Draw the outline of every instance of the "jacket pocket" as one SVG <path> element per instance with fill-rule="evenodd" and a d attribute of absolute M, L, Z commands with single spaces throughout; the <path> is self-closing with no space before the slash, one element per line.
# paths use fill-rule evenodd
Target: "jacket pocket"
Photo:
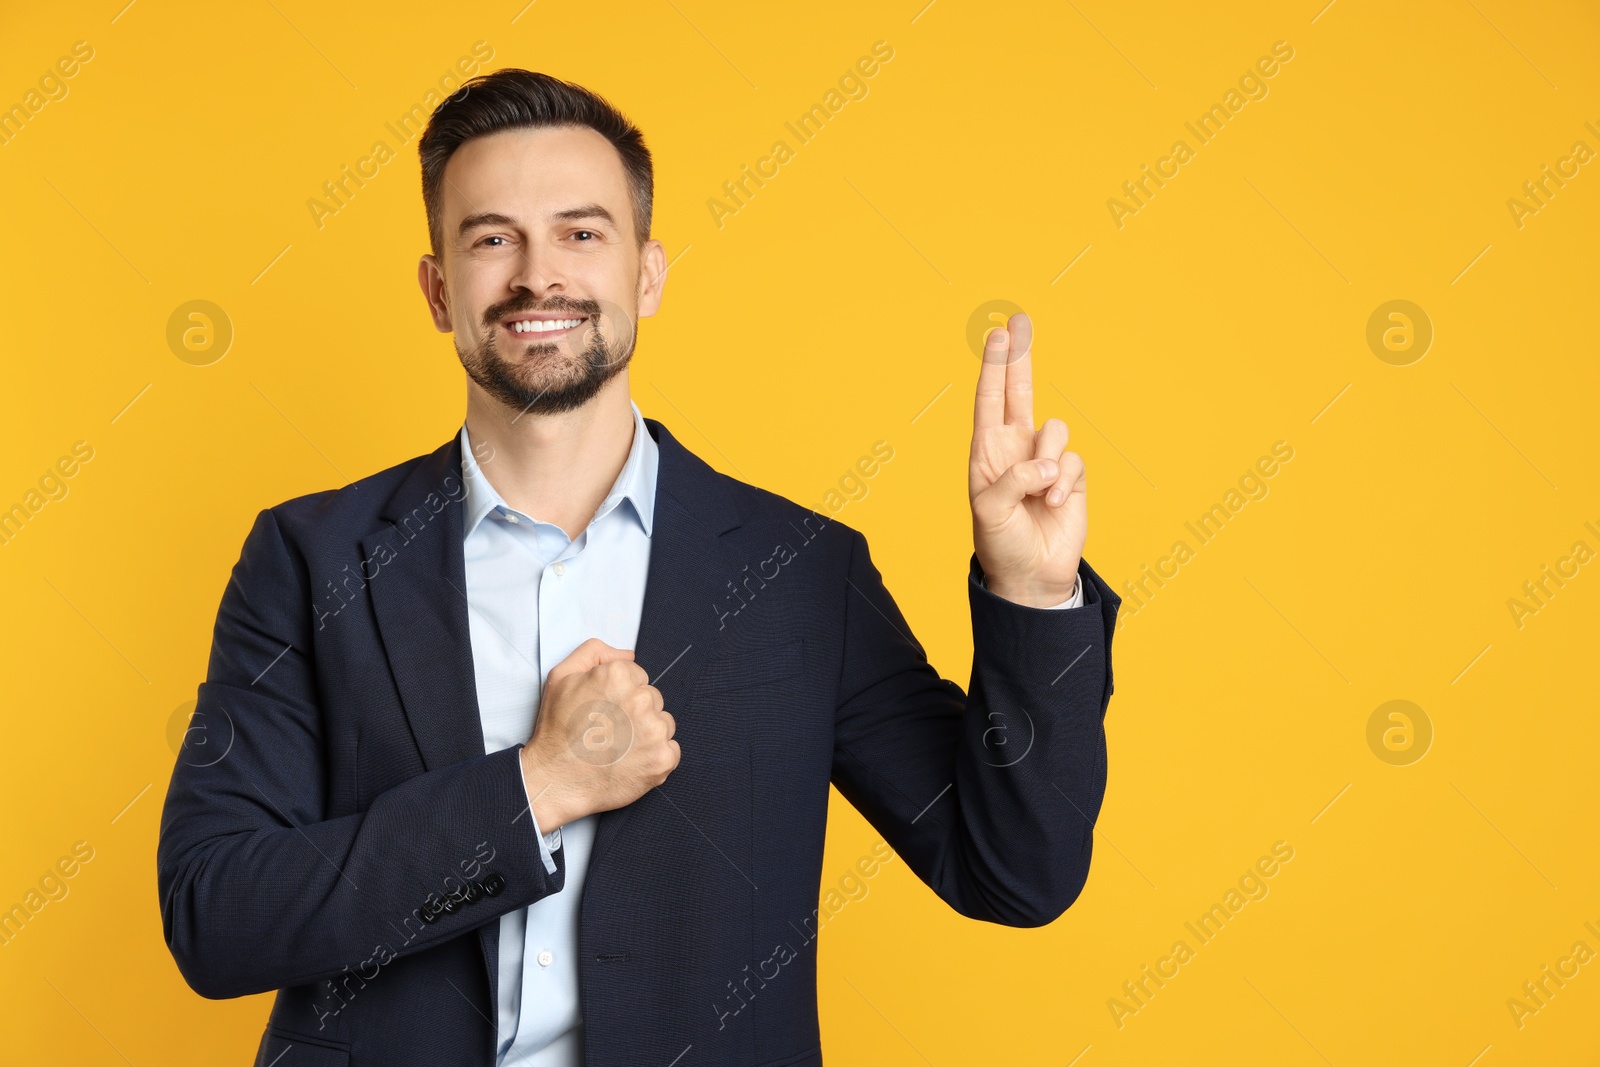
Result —
<path fill-rule="evenodd" d="M 801 1067 L 801 1065 L 821 1065 L 822 1061 L 820 1045 L 802 1053 L 773 1060 L 765 1061 L 757 1067 Z"/>
<path fill-rule="evenodd" d="M 795 637 L 778 641 L 729 649 L 705 665 L 695 686 L 695 694 L 713 694 L 774 683 L 799 673 L 804 664 L 803 638 Z"/>
<path fill-rule="evenodd" d="M 348 1067 L 350 1056 L 348 1047 L 283 1031 L 269 1025 L 265 1032 L 253 1067 Z"/>

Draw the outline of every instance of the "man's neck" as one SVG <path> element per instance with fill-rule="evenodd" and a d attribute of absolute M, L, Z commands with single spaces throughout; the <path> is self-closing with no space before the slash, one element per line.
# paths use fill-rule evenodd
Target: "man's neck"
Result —
<path fill-rule="evenodd" d="M 634 426 L 626 369 L 610 379 L 590 401 L 578 409 L 554 414 L 521 414 L 489 396 L 469 380 L 466 425 L 472 449 L 482 472 L 507 505 L 539 521 L 553 523 L 574 539 L 585 529 L 619 476 L 631 449 Z"/>

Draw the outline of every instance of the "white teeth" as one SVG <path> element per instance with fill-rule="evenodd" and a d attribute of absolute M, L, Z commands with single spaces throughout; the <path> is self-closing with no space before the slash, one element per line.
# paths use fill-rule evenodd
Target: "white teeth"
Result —
<path fill-rule="evenodd" d="M 583 323 L 585 319 L 569 319 L 544 321 L 538 320 L 520 320 L 513 323 L 513 330 L 518 333 L 537 332 L 548 332 L 554 330 L 574 328 Z"/>

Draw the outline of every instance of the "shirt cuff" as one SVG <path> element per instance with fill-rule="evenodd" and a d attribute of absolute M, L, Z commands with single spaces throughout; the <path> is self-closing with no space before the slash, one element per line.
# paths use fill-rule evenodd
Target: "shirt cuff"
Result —
<path fill-rule="evenodd" d="M 1059 604 L 1041 606 L 1047 610 L 1054 610 L 1080 607 L 1084 605 L 1084 598 L 1081 577 L 1075 577 L 1075 585 L 1072 595 L 1065 601 Z M 979 580 L 979 585 L 987 590 L 986 576 L 982 576 Z"/>
<path fill-rule="evenodd" d="M 529 797 L 528 813 L 540 845 L 540 856 L 548 874 L 552 875 L 556 874 L 556 864 L 552 853 L 561 847 L 561 826 L 546 834 L 541 831 L 532 807 L 532 798 Z M 524 792 L 527 797 L 527 784 L 524 778 Z"/>

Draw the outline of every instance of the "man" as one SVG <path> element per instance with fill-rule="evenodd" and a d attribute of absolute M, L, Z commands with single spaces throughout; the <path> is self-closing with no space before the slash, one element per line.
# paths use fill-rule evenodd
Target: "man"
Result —
<path fill-rule="evenodd" d="M 712 470 L 630 400 L 627 370 L 640 318 L 658 311 L 667 271 L 662 243 L 649 239 L 653 172 L 641 134 L 599 96 L 545 75 L 506 69 L 474 81 L 436 110 L 419 145 L 431 245 L 418 274 L 436 328 L 451 333 L 468 380 L 465 424 L 436 451 L 345 486 L 260 511 L 221 601 L 207 678 L 166 798 L 157 859 L 165 938 L 186 981 L 210 999 L 277 991 L 257 1065 L 820 1065 L 814 942 L 830 780 L 924 882 L 963 916 L 1022 928 L 1050 923 L 1076 899 L 1086 879 L 1105 778 L 1104 714 L 1112 689 L 1110 645 L 1119 599 L 1081 557 L 1086 534 L 1085 470 L 1058 418 L 1034 430 L 1027 317 L 992 332 L 979 370 L 969 480 L 975 550 L 967 571 L 975 650 L 969 695 L 931 668 L 854 528 Z"/>

